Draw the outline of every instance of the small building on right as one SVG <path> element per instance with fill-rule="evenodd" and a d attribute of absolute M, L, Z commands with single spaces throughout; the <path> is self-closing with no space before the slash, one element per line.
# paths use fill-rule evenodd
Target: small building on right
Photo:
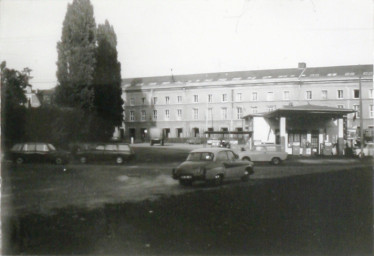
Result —
<path fill-rule="evenodd" d="M 249 144 L 252 145 L 263 143 L 279 144 L 286 153 L 294 155 L 313 155 L 317 154 L 322 155 L 343 155 L 346 144 L 344 135 L 346 132 L 347 115 L 356 112 L 352 109 L 336 108 L 327 106 L 306 104 L 297 106 L 288 105 L 266 113 L 250 114 L 243 117 L 248 128 L 253 132 Z"/>

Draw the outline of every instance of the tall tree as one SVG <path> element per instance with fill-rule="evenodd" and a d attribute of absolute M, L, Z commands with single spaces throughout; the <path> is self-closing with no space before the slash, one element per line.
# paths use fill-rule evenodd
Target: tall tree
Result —
<path fill-rule="evenodd" d="M 112 137 L 115 126 L 119 126 L 122 124 L 123 116 L 123 105 L 121 85 L 121 65 L 118 61 L 117 44 L 117 40 L 113 25 L 112 27 L 106 19 L 105 24 L 100 24 L 97 29 L 96 68 L 94 74 L 94 105 L 97 115 L 95 125 L 98 129 L 96 135 L 97 139 L 107 139 Z"/>
<path fill-rule="evenodd" d="M 7 68 L 5 62 L 2 62 L 0 66 L 1 76 L 1 115 L 2 113 L 1 122 L 1 127 L 2 141 L 6 147 L 10 146 L 10 145 L 23 139 L 24 135 L 24 120 L 26 111 L 25 106 L 27 102 L 27 99 L 25 95 L 25 90 L 28 85 L 29 87 L 29 74 L 31 71 L 30 69 L 26 69 L 22 72 L 12 69 Z"/>
<path fill-rule="evenodd" d="M 92 85 L 94 75 L 95 61 L 95 47 L 96 39 L 95 35 L 96 27 L 95 20 L 93 14 L 93 7 L 89 0 L 75 0 L 70 4 L 68 4 L 66 15 L 63 24 L 61 40 L 57 45 L 58 54 L 57 69 L 57 73 L 58 85 L 56 89 L 56 101 L 60 106 L 78 107 L 84 110 L 91 110 L 93 106 L 94 91 Z"/>

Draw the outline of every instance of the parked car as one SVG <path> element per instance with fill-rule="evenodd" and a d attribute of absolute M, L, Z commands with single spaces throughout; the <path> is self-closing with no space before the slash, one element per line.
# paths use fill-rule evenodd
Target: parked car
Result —
<path fill-rule="evenodd" d="M 224 180 L 240 179 L 244 181 L 248 181 L 250 175 L 254 173 L 254 168 L 252 162 L 240 160 L 234 152 L 228 149 L 220 148 L 203 148 L 201 149 L 197 149 L 190 152 L 185 162 L 181 163 L 178 167 L 172 170 L 172 175 L 173 179 L 179 180 L 179 183 L 186 186 L 191 185 L 195 181 L 203 181 L 217 185 L 222 184 Z"/>
<path fill-rule="evenodd" d="M 255 145 L 251 150 L 247 150 L 243 148 L 242 149 L 242 150 L 239 154 L 240 159 L 245 160 L 256 162 L 270 162 L 275 165 L 279 164 L 283 161 L 287 159 L 288 154 L 285 152 L 281 150 L 281 146 L 280 145 L 270 144 L 263 144 L 259 145 Z"/>
<path fill-rule="evenodd" d="M 356 148 L 354 151 L 355 155 L 361 158 L 368 157 L 374 157 L 374 143 L 367 143 L 364 147 L 361 153 L 361 148 Z"/>
<path fill-rule="evenodd" d="M 193 137 L 188 139 L 187 138 L 187 143 L 190 144 L 203 144 L 203 139 L 199 137 Z"/>
<path fill-rule="evenodd" d="M 134 158 L 135 154 L 130 145 L 122 143 L 102 143 L 95 146 L 95 147 L 84 149 L 76 152 L 76 156 L 82 164 L 93 161 L 106 161 L 111 160 L 118 164 L 121 164 Z"/>
<path fill-rule="evenodd" d="M 66 151 L 58 150 L 50 143 L 28 142 L 26 143 L 19 143 L 14 145 L 11 149 L 9 153 L 9 158 L 17 164 L 22 164 L 26 162 L 48 162 L 58 164 L 68 163 L 70 153 Z"/>

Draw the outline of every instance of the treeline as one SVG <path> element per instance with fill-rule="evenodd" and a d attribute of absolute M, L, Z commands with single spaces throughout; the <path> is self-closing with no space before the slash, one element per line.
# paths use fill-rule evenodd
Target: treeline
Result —
<path fill-rule="evenodd" d="M 66 145 L 70 142 L 83 141 L 104 141 L 112 138 L 115 128 L 122 125 L 123 117 L 123 105 L 121 83 L 121 65 L 118 60 L 117 45 L 117 38 L 113 28 L 108 21 L 97 26 L 95 22 L 93 7 L 89 0 L 74 0 L 68 6 L 62 29 L 61 39 L 57 44 L 58 57 L 57 62 L 57 85 L 55 89 L 54 100 L 52 105 L 43 106 L 37 109 L 27 108 L 27 100 L 25 96 L 25 90 L 29 83 L 31 69 L 26 68 L 22 71 L 7 68 L 5 62 L 1 63 L 2 137 L 3 145 L 7 147 L 19 141 L 41 141 L 50 142 L 60 146 Z"/>

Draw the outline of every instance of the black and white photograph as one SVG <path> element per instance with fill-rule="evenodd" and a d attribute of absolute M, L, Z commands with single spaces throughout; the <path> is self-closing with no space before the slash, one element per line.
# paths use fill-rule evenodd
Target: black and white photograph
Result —
<path fill-rule="evenodd" d="M 0 0 L 1 176 L 0 255 L 280 255 L 356 255 L 374 255 L 373 181 L 374 163 L 374 98 L 373 75 L 374 43 L 374 2 L 370 0 Z"/>

